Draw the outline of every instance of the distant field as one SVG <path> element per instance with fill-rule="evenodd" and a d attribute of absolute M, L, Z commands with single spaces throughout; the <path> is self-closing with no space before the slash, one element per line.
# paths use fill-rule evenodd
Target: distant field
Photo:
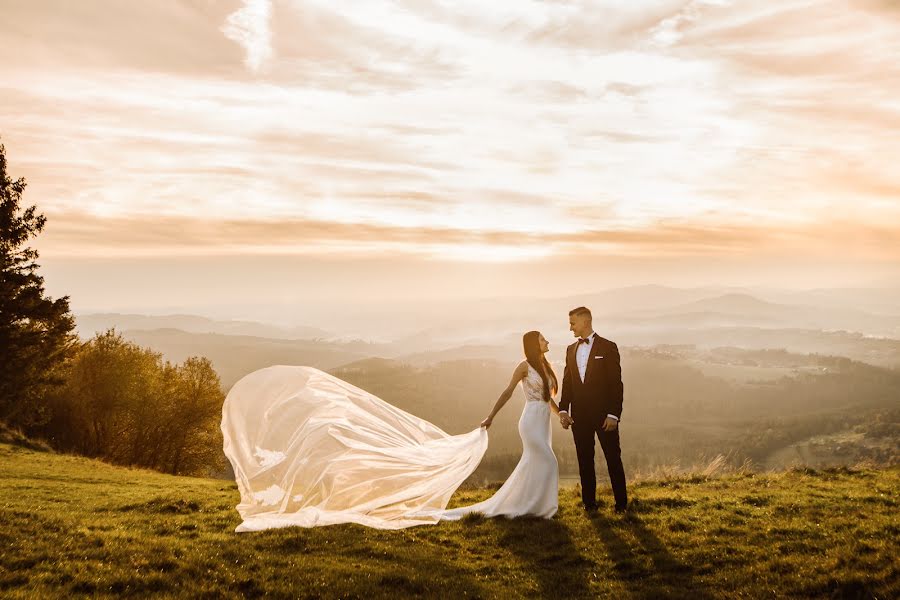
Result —
<path fill-rule="evenodd" d="M 751 365 L 718 364 L 694 359 L 686 359 L 685 363 L 699 370 L 707 377 L 718 377 L 739 383 L 747 383 L 761 381 L 775 381 L 783 377 L 794 377 L 801 374 L 818 374 L 823 372 L 820 367 L 770 367 Z"/>
<path fill-rule="evenodd" d="M 9 598 L 112 597 L 157 595 L 208 598 L 272 597 L 277 598 L 401 598 L 411 596 L 469 598 L 552 597 L 561 598 L 772 598 L 791 597 L 888 598 L 900 596 L 898 501 L 900 470 L 805 470 L 778 474 L 683 478 L 645 482 L 632 486 L 633 508 L 627 516 L 612 515 L 608 495 L 600 513 L 591 520 L 578 509 L 576 489 L 562 489 L 560 514 L 552 520 L 473 519 L 389 533 L 353 525 L 236 534 L 238 493 L 233 482 L 174 476 L 112 466 L 84 458 L 43 453 L 0 443 L 0 594 Z M 491 491 L 478 489 L 458 493 L 453 505 L 484 499 Z"/>
<path fill-rule="evenodd" d="M 854 451 L 861 447 L 870 450 L 880 450 L 885 453 L 897 450 L 895 438 L 872 439 L 861 432 L 851 431 L 844 431 L 832 434 L 813 436 L 805 440 L 794 443 L 771 454 L 763 466 L 772 469 L 802 465 L 818 468 L 824 468 L 846 464 L 854 460 Z"/>

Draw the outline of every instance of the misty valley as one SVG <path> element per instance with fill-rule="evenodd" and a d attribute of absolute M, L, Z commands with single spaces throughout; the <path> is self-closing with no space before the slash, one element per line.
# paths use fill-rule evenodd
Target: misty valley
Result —
<path fill-rule="evenodd" d="M 667 331 L 655 315 L 656 325 L 641 322 L 609 335 L 621 345 L 625 396 L 622 429 L 623 458 L 629 478 L 652 477 L 668 473 L 745 469 L 766 470 L 797 466 L 896 465 L 900 460 L 900 340 L 840 330 L 742 327 L 729 323 Z M 95 313 L 78 318 L 81 337 L 115 326 L 127 340 L 162 353 L 166 360 L 178 362 L 197 355 L 209 358 L 221 379 L 224 392 L 245 374 L 273 364 L 308 365 L 323 369 L 451 433 L 464 433 L 477 427 L 505 385 L 521 353 L 516 325 L 524 331 L 525 323 L 502 323 L 503 331 L 490 331 L 490 336 L 460 335 L 463 325 L 430 331 L 393 342 L 347 339 L 313 327 L 280 328 L 251 322 L 221 321 L 187 315 L 160 317 Z M 516 426 L 524 399 L 520 388 L 492 425 L 487 455 L 467 484 L 482 485 L 502 481 L 514 468 L 522 449 Z M 577 463 L 570 433 L 554 424 L 553 441 L 563 482 L 577 482 Z M 566 337 L 546 326 L 553 344 L 548 355 L 558 375 L 562 375 Z M 602 455 L 598 452 L 598 476 L 605 477 Z M 232 477 L 226 462 L 225 471 L 210 471 L 224 478 Z"/>

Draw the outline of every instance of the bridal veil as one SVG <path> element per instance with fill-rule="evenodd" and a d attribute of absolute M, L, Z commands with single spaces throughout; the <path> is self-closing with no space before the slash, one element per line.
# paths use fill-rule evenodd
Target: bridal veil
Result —
<path fill-rule="evenodd" d="M 487 432 L 483 427 L 461 435 L 449 435 L 429 422 L 401 410 L 367 392 L 315 368 L 300 366 L 273 366 L 250 373 L 233 385 L 224 402 L 221 427 L 224 439 L 224 451 L 233 467 L 241 498 L 236 508 L 243 519 L 236 532 L 252 531 L 297 525 L 306 527 L 343 523 L 355 523 L 382 529 L 396 529 L 437 522 L 455 490 L 478 466 L 487 448 Z"/>

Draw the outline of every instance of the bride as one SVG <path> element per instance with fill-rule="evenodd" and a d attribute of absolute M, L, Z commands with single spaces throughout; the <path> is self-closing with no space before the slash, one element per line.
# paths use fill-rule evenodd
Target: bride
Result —
<path fill-rule="evenodd" d="M 557 392 L 557 379 L 544 356 L 550 346 L 541 334 L 533 330 L 522 337 L 526 360 L 516 367 L 512 379 L 481 426 L 466 434 L 450 435 L 429 422 L 404 411 L 347 382 L 312 367 L 279 365 L 260 369 L 240 379 L 228 393 L 222 411 L 223 450 L 233 468 L 241 499 L 236 507 L 243 521 L 235 530 L 241 532 L 291 526 L 308 527 L 341 523 L 355 523 L 382 529 L 395 529 L 456 519 L 474 511 L 489 516 L 533 515 L 551 519 L 558 509 L 558 465 L 550 445 L 550 411 L 559 412 L 551 396 Z M 524 448 L 520 462 L 503 486 L 488 500 L 470 506 L 445 510 L 453 493 L 478 466 L 487 448 L 487 428 L 520 381 L 527 399 L 518 425 Z"/>
<path fill-rule="evenodd" d="M 510 398 L 517 384 L 521 381 L 526 400 L 518 426 L 523 445 L 523 454 L 515 469 L 498 491 L 490 498 L 475 505 L 444 511 L 441 518 L 449 520 L 457 519 L 468 513 L 478 512 L 488 517 L 501 516 L 513 517 L 528 515 L 550 518 L 558 511 L 558 463 L 551 447 L 551 437 L 550 412 L 559 413 L 559 408 L 552 398 L 558 391 L 558 380 L 544 354 L 550 349 L 547 340 L 538 331 L 530 331 L 523 336 L 523 343 L 526 359 L 517 366 L 507 387 L 498 399 L 490 414 L 481 423 L 482 427 L 489 428 L 494 417 Z"/>

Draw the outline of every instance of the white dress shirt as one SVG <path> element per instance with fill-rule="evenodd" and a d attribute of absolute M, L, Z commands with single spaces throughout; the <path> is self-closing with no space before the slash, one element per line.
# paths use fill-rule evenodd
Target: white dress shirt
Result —
<path fill-rule="evenodd" d="M 579 343 L 576 349 L 576 363 L 582 383 L 583 383 L 585 379 L 586 371 L 590 356 L 592 347 L 596 336 L 595 332 L 592 331 L 587 338 L 589 340 L 585 343 Z M 620 420 L 615 415 L 609 414 L 607 416 L 617 421 Z M 563 413 L 567 411 L 559 411 Z"/>
<path fill-rule="evenodd" d="M 587 366 L 589 360 L 590 354 L 595 337 L 595 334 L 592 332 L 587 339 L 590 340 L 586 343 L 579 343 L 576 350 L 576 363 L 582 383 L 584 382 Z"/>

